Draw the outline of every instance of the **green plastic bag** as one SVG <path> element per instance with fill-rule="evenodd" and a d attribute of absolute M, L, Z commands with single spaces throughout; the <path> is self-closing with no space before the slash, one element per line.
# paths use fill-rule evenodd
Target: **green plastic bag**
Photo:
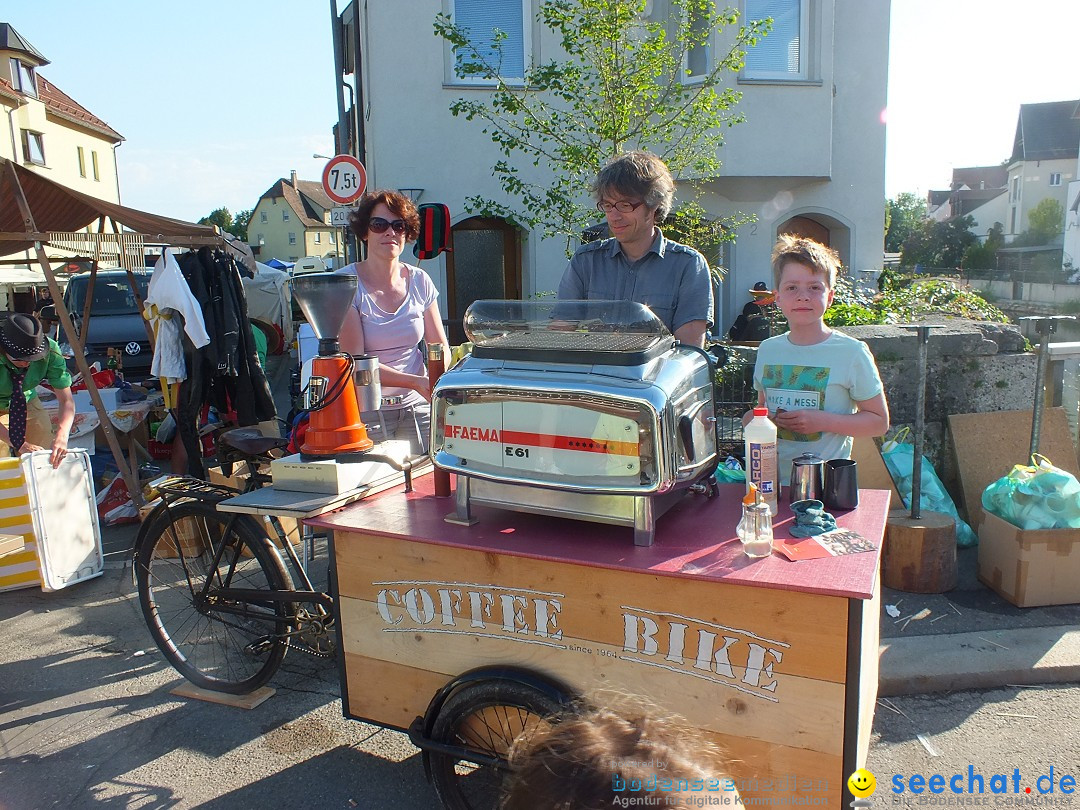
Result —
<path fill-rule="evenodd" d="M 920 508 L 953 516 L 958 547 L 967 548 L 978 544 L 978 537 L 968 524 L 961 519 L 953 501 L 928 460 L 922 456 Z M 896 434 L 894 439 L 884 443 L 881 453 L 906 509 L 911 507 L 913 484 L 914 446 L 902 442 L 908 431 L 907 427 Z"/>
<path fill-rule="evenodd" d="M 1074 475 L 1053 465 L 1045 456 L 1034 454 L 1031 466 L 1017 465 L 1005 476 L 990 484 L 981 495 L 984 509 L 1024 530 L 1039 529 L 1080 528 L 1080 483 Z"/>

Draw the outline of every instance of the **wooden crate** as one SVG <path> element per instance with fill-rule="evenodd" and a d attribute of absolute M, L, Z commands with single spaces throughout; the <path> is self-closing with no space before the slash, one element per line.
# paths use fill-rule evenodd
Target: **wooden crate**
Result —
<path fill-rule="evenodd" d="M 649 549 L 633 547 L 630 530 L 481 509 L 481 525 L 497 514 L 497 522 L 483 529 L 446 526 L 440 519 L 452 507 L 448 501 L 414 496 L 381 510 L 394 492 L 366 502 L 361 511 L 348 509 L 310 522 L 333 530 L 333 559 L 337 578 L 345 672 L 343 701 L 347 715 L 403 729 L 424 712 L 433 693 L 457 676 L 476 667 L 510 665 L 540 673 L 599 703 L 618 693 L 641 696 L 710 734 L 731 754 L 743 797 L 812 796 L 836 803 L 846 800 L 846 775 L 865 763 L 877 686 L 879 592 L 876 552 L 859 561 L 868 591 L 860 598 L 824 588 L 760 587 L 750 571 L 776 570 L 781 579 L 795 570 L 810 571 L 817 560 L 794 564 L 773 558 L 752 569 L 727 540 L 715 543 L 715 529 L 733 535 L 730 506 L 678 519 L 673 512 L 659 521 L 657 545 Z M 880 546 L 888 494 L 863 492 L 867 508 L 881 512 L 862 533 Z M 584 548 L 623 551 L 616 568 L 566 551 L 565 537 Z M 664 555 L 664 538 L 679 538 Z"/>

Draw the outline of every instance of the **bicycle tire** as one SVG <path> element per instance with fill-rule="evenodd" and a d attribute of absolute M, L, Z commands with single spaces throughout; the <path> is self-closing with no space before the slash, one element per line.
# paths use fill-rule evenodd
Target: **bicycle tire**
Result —
<path fill-rule="evenodd" d="M 532 686 L 509 680 L 489 680 L 467 685 L 446 700 L 432 727 L 431 737 L 435 742 L 462 746 L 481 753 L 506 759 L 511 745 L 520 734 L 533 732 L 566 707 Z M 500 804 L 506 770 L 479 765 L 464 758 L 433 751 L 429 755 L 432 783 L 441 802 L 447 810 L 488 810 Z"/>
<path fill-rule="evenodd" d="M 210 576 L 212 585 L 228 582 L 231 587 L 265 590 L 293 590 L 292 580 L 273 546 L 257 522 L 246 515 L 236 516 L 218 513 L 213 503 L 186 500 L 161 512 L 145 533 L 136 553 L 136 578 L 141 609 L 154 640 L 168 661 L 182 676 L 200 688 L 233 694 L 246 694 L 265 684 L 276 672 L 289 646 L 285 634 L 290 628 L 295 607 L 289 603 L 246 604 L 249 615 L 243 616 L 217 611 L 207 602 L 200 608 L 198 596 Z M 211 570 L 215 551 L 223 542 L 227 544 L 216 570 Z"/>

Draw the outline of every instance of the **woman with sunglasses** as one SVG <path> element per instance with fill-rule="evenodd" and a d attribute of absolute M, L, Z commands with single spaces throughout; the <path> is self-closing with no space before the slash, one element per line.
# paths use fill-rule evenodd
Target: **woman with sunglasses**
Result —
<path fill-rule="evenodd" d="M 364 195 L 349 218 L 350 226 L 359 240 L 366 243 L 366 258 L 336 272 L 356 274 L 358 281 L 357 293 L 342 328 L 340 339 L 342 350 L 357 355 L 365 354 L 377 356 L 384 404 L 380 412 L 361 414 L 373 440 L 401 439 L 410 441 L 414 453 L 426 453 L 428 448 L 430 419 L 430 385 L 426 373 L 426 360 L 421 342 L 442 345 L 444 358 L 450 355 L 437 302 L 438 292 L 430 277 L 421 269 L 399 260 L 406 244 L 419 236 L 419 215 L 412 202 L 402 194 L 388 190 L 375 190 Z"/>

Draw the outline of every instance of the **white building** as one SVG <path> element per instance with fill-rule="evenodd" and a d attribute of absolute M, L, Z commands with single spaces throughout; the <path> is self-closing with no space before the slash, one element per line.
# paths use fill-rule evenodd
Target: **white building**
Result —
<path fill-rule="evenodd" d="M 1066 211 L 1072 202 L 1067 196 L 1071 182 L 1077 179 L 1077 163 L 1080 156 L 1080 99 L 1069 101 L 1023 104 L 1020 108 L 1009 170 L 1008 216 L 1005 225 L 1006 242 L 1010 241 L 1029 227 L 1029 213 L 1046 198 L 1057 200 Z"/>
<path fill-rule="evenodd" d="M 886 92 L 890 5 L 888 0 L 737 0 L 734 4 L 751 17 L 772 15 L 777 22 L 760 53 L 731 83 L 744 94 L 738 109 L 748 120 L 727 132 L 721 174 L 706 183 L 705 208 L 721 216 L 738 212 L 756 215 L 757 221 L 740 229 L 736 240 L 718 260 L 732 271 L 717 295 L 718 332 L 725 331 L 748 298 L 747 290 L 758 280 L 771 281 L 769 254 L 778 233 L 797 231 L 831 244 L 852 270 L 879 269 L 882 263 Z M 534 22 L 538 0 L 496 3 L 485 0 L 414 0 L 410 4 L 370 3 L 361 5 L 361 70 L 368 187 L 423 189 L 422 202 L 444 202 L 450 207 L 454 229 L 454 251 L 424 264 L 443 293 L 439 301 L 453 328 L 473 299 L 491 297 L 517 298 L 555 290 L 566 264 L 565 243 L 522 232 L 506 221 L 477 219 L 464 209 L 465 197 L 478 194 L 505 200 L 490 171 L 500 156 L 479 123 L 452 117 L 448 109 L 454 99 L 482 95 L 489 90 L 455 77 L 449 46 L 432 33 L 436 13 L 483 14 L 488 33 L 495 26 L 508 33 L 505 49 L 519 64 L 546 59 L 559 51 Z M 733 31 L 714 34 L 710 57 L 726 53 Z M 650 14 L 659 20 L 669 13 L 668 0 L 652 0 Z"/>

